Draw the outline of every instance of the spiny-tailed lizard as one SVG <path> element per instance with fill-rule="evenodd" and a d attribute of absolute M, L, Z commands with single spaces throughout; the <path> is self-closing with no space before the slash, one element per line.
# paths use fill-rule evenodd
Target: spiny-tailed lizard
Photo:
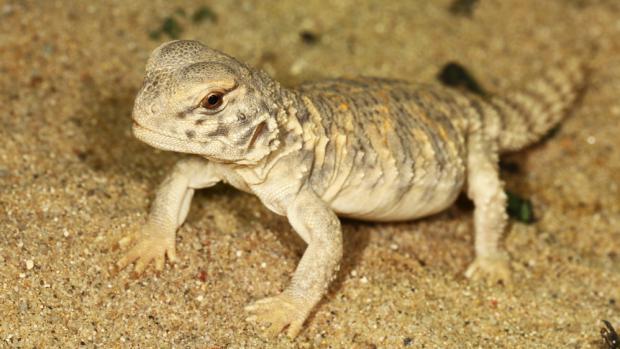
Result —
<path fill-rule="evenodd" d="M 133 111 L 133 133 L 139 139 L 159 149 L 194 155 L 179 162 L 159 187 L 145 225 L 121 241 L 124 246 L 135 240 L 134 246 L 117 264 L 121 268 L 135 262 L 135 271 L 140 274 L 151 261 L 159 271 L 164 267 L 166 255 L 171 262 L 175 260 L 175 232 L 185 221 L 194 190 L 212 186 L 221 181 L 257 196 L 266 207 L 284 217 L 308 245 L 288 287 L 281 294 L 258 301 L 246 307 L 250 321 L 268 323 L 267 333 L 276 335 L 286 328 L 289 337 L 295 337 L 337 273 L 343 254 L 342 232 L 338 216 L 373 221 L 404 221 L 434 214 L 450 206 L 464 188 L 474 203 L 475 259 L 465 273 L 467 277 L 509 280 L 509 258 L 499 244 L 507 219 L 505 212 L 506 198 L 498 171 L 498 157 L 501 152 L 516 150 L 536 141 L 563 118 L 584 83 L 584 72 L 577 60 L 569 60 L 563 66 L 550 70 L 524 87 L 501 95 L 484 98 L 437 86 L 377 78 L 335 79 L 303 84 L 295 88 L 284 88 L 262 71 L 253 69 L 231 57 L 194 41 L 173 41 L 157 47 L 148 60 L 144 84 L 137 96 Z"/>

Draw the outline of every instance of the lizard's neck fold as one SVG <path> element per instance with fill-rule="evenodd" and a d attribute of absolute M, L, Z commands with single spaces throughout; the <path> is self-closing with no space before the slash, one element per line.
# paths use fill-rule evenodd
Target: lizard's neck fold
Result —
<path fill-rule="evenodd" d="M 260 81 L 261 91 L 266 98 L 268 106 L 269 113 L 275 122 L 276 129 L 269 131 L 277 133 L 277 138 L 269 152 L 252 166 L 247 169 L 256 174 L 256 182 L 260 182 L 264 180 L 272 168 L 283 160 L 296 162 L 302 162 L 304 156 L 302 152 L 304 148 L 305 140 L 303 127 L 308 113 L 301 94 L 296 90 L 283 87 L 277 82 L 272 79 L 264 72 L 256 72 L 254 78 Z"/>
<path fill-rule="evenodd" d="M 291 118 L 297 119 L 298 121 L 303 122 L 304 117 L 307 113 L 304 107 L 302 100 L 301 95 L 298 91 L 284 87 L 278 82 L 271 78 L 268 74 L 261 70 L 253 71 L 253 77 L 258 83 L 264 96 L 271 102 L 269 106 L 270 112 L 275 117 L 279 127 L 286 127 Z"/>

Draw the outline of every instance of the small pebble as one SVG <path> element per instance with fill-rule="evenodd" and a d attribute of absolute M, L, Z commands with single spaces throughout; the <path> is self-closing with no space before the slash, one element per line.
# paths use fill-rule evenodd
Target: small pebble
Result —
<path fill-rule="evenodd" d="M 29 309 L 27 301 L 22 300 L 22 301 L 19 302 L 19 308 L 20 312 L 24 313 Z"/>
<path fill-rule="evenodd" d="M 12 13 L 13 12 L 13 8 L 12 5 L 8 4 L 5 4 L 2 8 L 2 12 L 4 15 L 8 15 Z"/>
<path fill-rule="evenodd" d="M 204 271 L 200 271 L 198 274 L 197 278 L 202 282 L 205 282 L 207 278 L 207 273 Z"/>
<path fill-rule="evenodd" d="M 33 260 L 27 260 L 26 263 L 26 269 L 29 270 L 33 269 L 34 265 L 34 264 Z"/>
<path fill-rule="evenodd" d="M 303 59 L 298 59 L 291 65 L 290 72 L 293 75 L 297 75 L 301 74 L 308 64 L 306 63 L 308 62 Z"/>

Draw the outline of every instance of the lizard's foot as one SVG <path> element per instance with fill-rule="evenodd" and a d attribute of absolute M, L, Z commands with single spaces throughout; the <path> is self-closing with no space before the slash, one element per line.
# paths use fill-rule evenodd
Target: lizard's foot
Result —
<path fill-rule="evenodd" d="M 307 317 L 312 306 L 308 306 L 304 304 L 303 300 L 297 299 L 285 293 L 283 293 L 275 297 L 265 298 L 245 307 L 246 311 L 251 314 L 246 320 L 250 322 L 269 323 L 269 327 L 266 330 L 265 334 L 270 337 L 275 337 L 288 325 L 287 334 L 291 339 L 296 337 L 300 331 L 304 322 Z"/>
<path fill-rule="evenodd" d="M 509 257 L 507 253 L 503 252 L 497 254 L 486 256 L 477 256 L 467 269 L 464 276 L 473 280 L 485 280 L 492 283 L 496 283 L 501 282 L 506 284 L 510 282 L 510 276 Z"/>
<path fill-rule="evenodd" d="M 135 274 L 141 274 L 150 263 L 154 261 L 156 271 L 162 271 L 164 266 L 166 255 L 171 263 L 176 260 L 174 234 L 168 234 L 157 232 L 157 227 L 147 226 L 134 233 L 129 234 L 118 242 L 120 247 L 123 248 L 134 242 L 137 243 L 115 264 L 119 270 L 124 268 L 131 263 L 136 262 L 134 270 Z"/>

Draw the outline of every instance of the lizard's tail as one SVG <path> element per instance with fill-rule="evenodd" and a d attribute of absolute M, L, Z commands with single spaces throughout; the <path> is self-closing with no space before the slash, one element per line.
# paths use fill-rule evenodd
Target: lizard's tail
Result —
<path fill-rule="evenodd" d="M 561 121 L 582 91 L 586 78 L 586 69 L 580 60 L 575 59 L 567 61 L 562 65 L 548 71 L 538 78 L 521 89 L 513 90 L 499 96 L 494 96 L 488 99 L 486 103 L 488 107 L 483 113 L 485 130 L 490 137 L 498 140 L 499 150 L 503 152 L 517 150 L 522 148 L 538 140 L 552 128 Z"/>

